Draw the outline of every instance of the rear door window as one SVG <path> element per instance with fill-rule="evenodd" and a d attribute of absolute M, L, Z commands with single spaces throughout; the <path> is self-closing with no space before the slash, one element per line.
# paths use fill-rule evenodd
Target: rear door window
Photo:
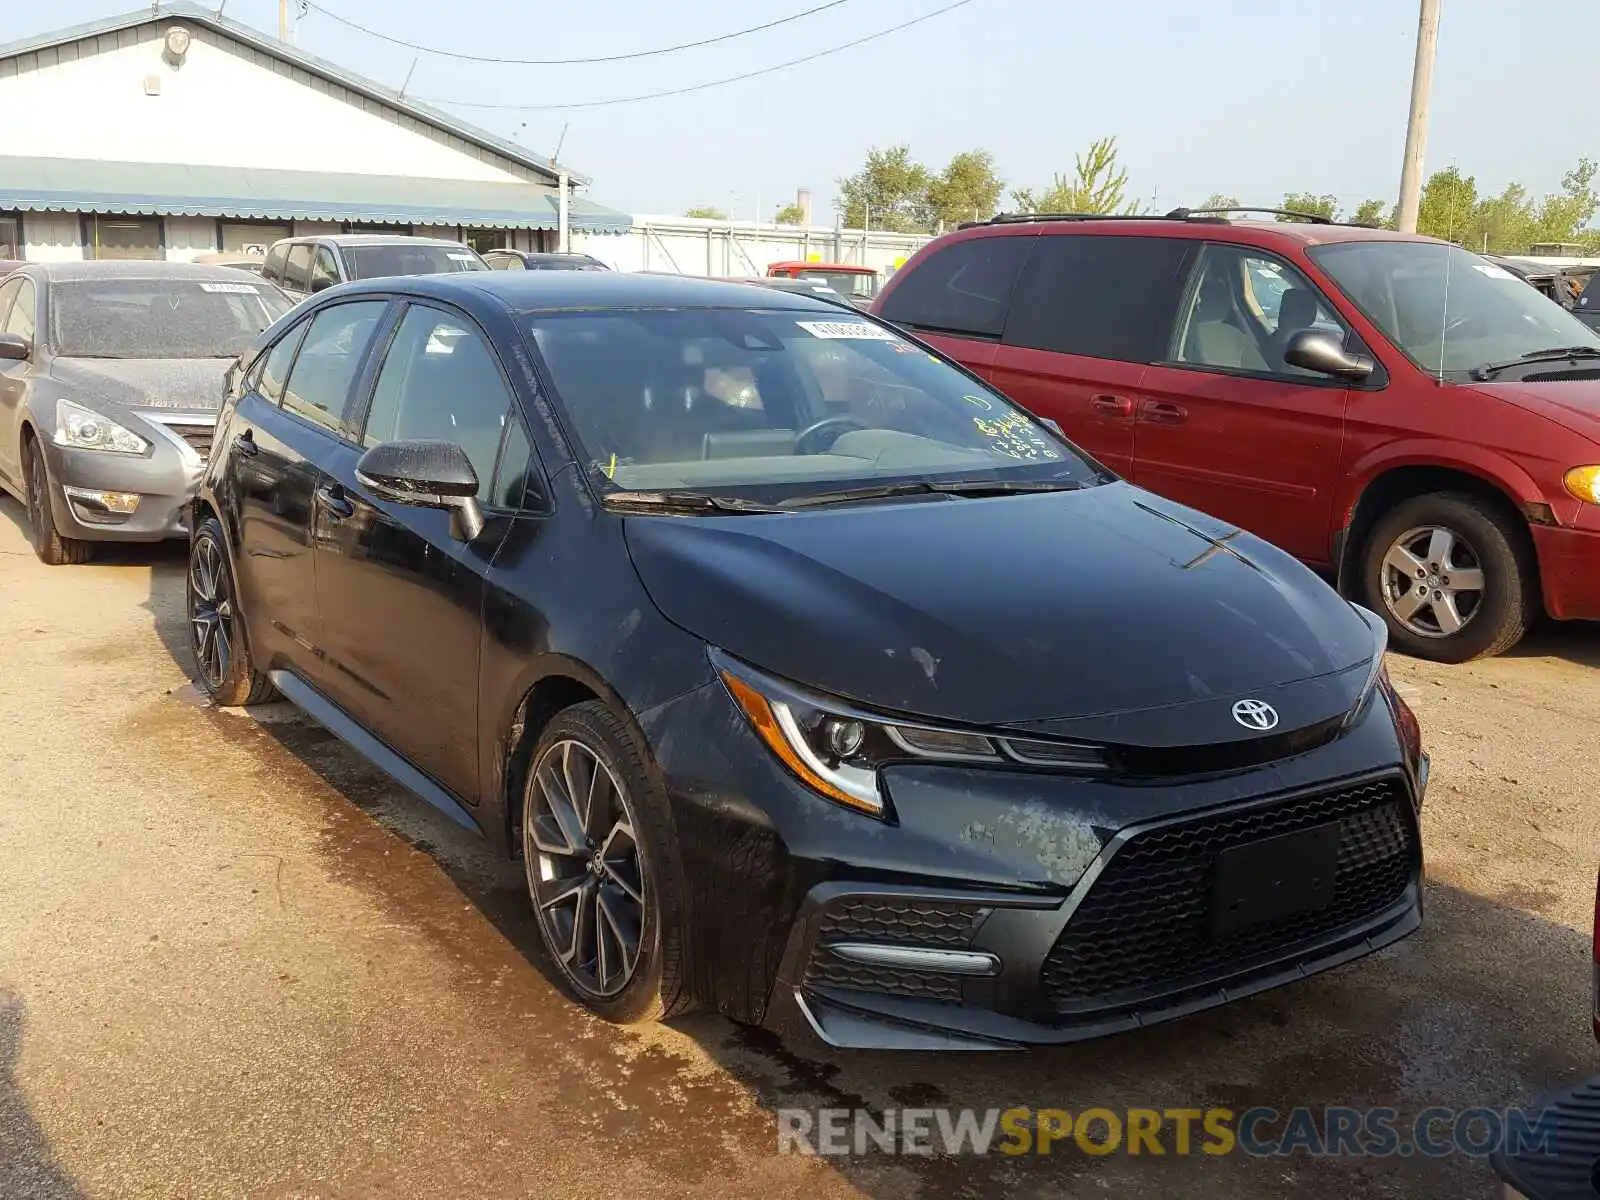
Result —
<path fill-rule="evenodd" d="M 1017 286 L 1002 341 L 1007 345 L 1146 364 L 1163 358 L 1196 243 L 1188 239 L 1083 234 L 1044 236 L 1029 260 Z"/>
<path fill-rule="evenodd" d="M 1016 235 L 967 238 L 936 251 L 901 278 L 884 299 L 879 314 L 886 320 L 915 329 L 985 338 L 998 338 L 1004 328 L 1012 295 L 1031 249 L 1038 240 L 1036 236 Z"/>
<path fill-rule="evenodd" d="M 311 283 L 313 290 L 334 286 L 340 282 L 338 267 L 330 250 L 326 246 L 318 247 L 312 270 Z"/>
<path fill-rule="evenodd" d="M 262 397 L 276 405 L 282 401 L 284 385 L 296 352 L 309 326 L 309 322 L 301 320 L 264 355 L 255 385 Z"/>
<path fill-rule="evenodd" d="M 299 243 L 292 246 L 288 255 L 285 279 L 287 287 L 304 292 L 310 290 L 310 279 L 313 248 L 309 243 Z"/>
<path fill-rule="evenodd" d="M 352 386 L 359 373 L 369 341 L 388 304 L 385 300 L 334 304 L 316 314 L 291 368 L 282 399 L 282 408 L 346 437 Z"/>

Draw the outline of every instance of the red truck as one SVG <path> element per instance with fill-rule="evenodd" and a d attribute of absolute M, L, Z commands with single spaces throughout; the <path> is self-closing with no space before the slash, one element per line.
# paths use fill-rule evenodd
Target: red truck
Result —
<path fill-rule="evenodd" d="M 861 265 L 802 261 L 796 260 L 770 263 L 767 269 L 767 277 L 814 280 L 827 285 L 862 309 L 868 307 L 878 292 L 880 279 L 877 270 Z"/>

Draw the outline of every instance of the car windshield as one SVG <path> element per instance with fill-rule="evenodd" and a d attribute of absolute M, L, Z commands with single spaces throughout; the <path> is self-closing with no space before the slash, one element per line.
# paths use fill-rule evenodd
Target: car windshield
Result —
<path fill-rule="evenodd" d="M 635 491 L 738 488 L 781 489 L 789 496 L 888 480 L 1095 481 L 1100 473 L 1059 437 L 979 382 L 890 330 L 861 318 L 826 310 L 714 309 L 650 309 L 528 314 L 528 326 L 591 471 L 602 488 Z"/>
<path fill-rule="evenodd" d="M 1311 249 L 1311 257 L 1397 348 L 1426 372 L 1462 381 L 1479 368 L 1548 350 L 1581 347 L 1600 350 L 1600 337 L 1554 302 L 1504 268 L 1458 247 L 1439 243 L 1375 240 L 1327 244 Z"/>
<path fill-rule="evenodd" d="M 440 245 L 409 243 L 380 243 L 363 245 L 347 245 L 342 249 L 354 280 L 394 276 L 411 276 L 484 270 L 488 269 L 476 253 L 466 246 Z"/>
<path fill-rule="evenodd" d="M 824 283 L 845 296 L 859 298 L 870 298 L 877 293 L 877 275 L 851 272 L 838 272 L 805 270 L 798 275 L 799 279 Z"/>
<path fill-rule="evenodd" d="M 248 349 L 258 335 L 292 306 L 291 301 L 272 285 L 240 275 L 237 282 L 220 280 L 116 278 L 56 281 L 49 289 L 52 338 L 57 354 L 76 357 L 193 359 L 234 357 Z"/>

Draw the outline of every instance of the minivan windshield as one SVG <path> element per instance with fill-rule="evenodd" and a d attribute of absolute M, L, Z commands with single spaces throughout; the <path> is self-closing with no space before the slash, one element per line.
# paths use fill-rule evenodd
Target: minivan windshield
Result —
<path fill-rule="evenodd" d="M 272 285 L 240 274 L 237 281 L 170 278 L 113 278 L 55 281 L 48 289 L 53 342 L 58 354 L 71 357 L 166 359 L 232 358 L 248 349 L 260 333 L 291 308 L 291 301 Z"/>
<path fill-rule="evenodd" d="M 1441 243 L 1376 240 L 1323 244 L 1308 253 L 1350 299 L 1412 363 L 1429 373 L 1463 381 L 1479 368 L 1557 349 L 1591 348 L 1600 353 L 1600 336 L 1556 303 L 1506 269 L 1462 248 Z"/>
<path fill-rule="evenodd" d="M 1101 473 L 1065 441 L 993 391 L 928 351 L 866 318 L 835 311 L 714 308 L 530 313 L 526 322 L 587 465 L 602 488 L 636 491 L 778 488 L 790 496 L 888 480 L 1050 481 L 1065 484 L 1096 482 Z"/>
<path fill-rule="evenodd" d="M 411 243 L 376 243 L 344 246 L 343 251 L 352 279 L 362 280 L 390 276 L 416 276 L 432 274 L 487 270 L 487 266 L 470 247 Z"/>

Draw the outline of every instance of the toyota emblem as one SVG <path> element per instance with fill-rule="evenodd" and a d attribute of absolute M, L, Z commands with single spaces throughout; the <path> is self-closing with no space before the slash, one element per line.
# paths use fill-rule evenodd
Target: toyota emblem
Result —
<path fill-rule="evenodd" d="M 1232 711 L 1233 719 L 1241 726 L 1256 731 L 1266 731 L 1275 728 L 1279 720 L 1278 711 L 1269 704 L 1255 699 L 1244 699 L 1233 704 Z"/>

